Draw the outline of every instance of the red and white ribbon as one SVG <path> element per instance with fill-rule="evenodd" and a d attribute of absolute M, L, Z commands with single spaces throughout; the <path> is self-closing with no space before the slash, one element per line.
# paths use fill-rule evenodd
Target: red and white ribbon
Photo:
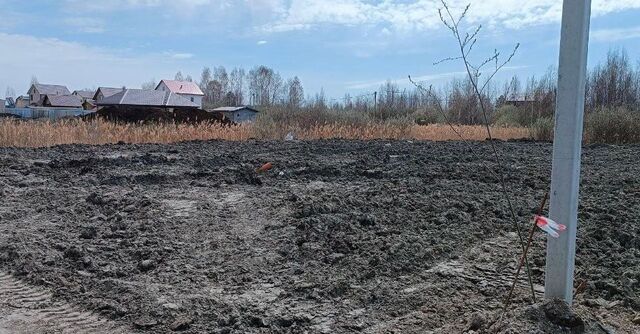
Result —
<path fill-rule="evenodd" d="M 534 218 L 536 225 L 551 236 L 555 238 L 559 238 L 559 232 L 566 231 L 566 226 L 562 224 L 559 224 L 552 220 L 543 216 L 535 215 Z"/>

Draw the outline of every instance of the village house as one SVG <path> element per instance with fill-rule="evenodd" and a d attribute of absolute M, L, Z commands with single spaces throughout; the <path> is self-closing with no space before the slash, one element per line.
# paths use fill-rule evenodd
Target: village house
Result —
<path fill-rule="evenodd" d="M 233 122 L 238 123 L 253 122 L 256 118 L 259 111 L 250 107 L 246 106 L 240 106 L 236 107 L 222 107 L 211 110 L 214 112 L 220 112 L 226 117 Z"/>
<path fill-rule="evenodd" d="M 45 95 L 42 105 L 43 107 L 58 108 L 83 108 L 82 102 L 83 103 L 82 97 L 75 95 L 66 95 L 62 96 L 54 95 Z"/>
<path fill-rule="evenodd" d="M 29 106 L 30 104 L 30 100 L 28 96 L 19 96 L 15 101 L 15 108 L 25 108 Z"/>
<path fill-rule="evenodd" d="M 166 80 L 162 80 L 157 86 L 155 90 L 158 91 L 168 91 L 179 95 L 192 102 L 196 104 L 202 108 L 204 94 L 198 85 L 195 83 L 187 81 Z"/>
<path fill-rule="evenodd" d="M 71 95 L 71 93 L 66 86 L 61 85 L 57 85 L 43 84 L 36 83 L 32 84 L 28 92 L 30 103 L 30 105 L 37 105 L 42 106 L 42 104 L 46 95 L 56 96 Z"/>
<path fill-rule="evenodd" d="M 99 108 L 108 106 L 145 108 L 162 108 L 169 111 L 173 111 L 174 108 L 190 108 L 197 109 L 201 106 L 179 95 L 169 91 L 168 91 L 133 89 L 126 89 L 118 93 L 102 99 L 96 102 Z"/>
<path fill-rule="evenodd" d="M 96 103 L 107 97 L 109 97 L 121 92 L 125 89 L 123 88 L 122 88 L 100 87 L 96 90 L 96 91 L 92 98 Z"/>
<path fill-rule="evenodd" d="M 94 96 L 96 92 L 94 91 L 80 90 L 76 90 L 70 95 L 80 96 L 84 100 L 89 99 L 93 99 Z"/>

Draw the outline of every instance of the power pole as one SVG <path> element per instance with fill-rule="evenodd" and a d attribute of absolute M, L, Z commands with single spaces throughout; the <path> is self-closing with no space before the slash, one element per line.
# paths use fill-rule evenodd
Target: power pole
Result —
<path fill-rule="evenodd" d="M 563 6 L 558 75 L 558 89 L 556 105 L 550 209 L 550 218 L 567 226 L 567 230 L 557 238 L 548 237 L 545 278 L 545 299 L 561 298 L 571 305 L 572 301 L 576 240 L 578 197 L 580 179 L 581 147 L 582 143 L 585 90 L 586 67 L 588 47 L 591 0 L 563 0 Z"/>
<path fill-rule="evenodd" d="M 377 115 L 377 91 L 375 91 L 374 94 L 374 114 Z"/>

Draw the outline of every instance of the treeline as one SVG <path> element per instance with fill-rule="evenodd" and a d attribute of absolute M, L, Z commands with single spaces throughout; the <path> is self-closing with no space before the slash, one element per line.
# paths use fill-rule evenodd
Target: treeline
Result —
<path fill-rule="evenodd" d="M 278 72 L 266 66 L 257 66 L 247 72 L 242 68 L 234 68 L 229 73 L 224 66 L 217 66 L 212 69 L 208 67 L 204 68 L 197 83 L 205 95 L 203 101 L 205 108 L 213 108 L 221 106 L 232 106 L 251 105 L 264 107 L 283 106 L 290 108 L 302 108 L 305 100 L 302 83 L 297 76 L 285 80 Z M 175 80 L 195 82 L 190 75 L 184 76 L 181 71 L 175 75 Z M 153 81 L 142 84 L 143 89 L 153 87 L 157 84 Z"/>
<path fill-rule="evenodd" d="M 431 94 L 427 94 L 419 88 L 401 88 L 396 83 L 388 82 L 375 91 L 355 96 L 348 94 L 340 98 L 327 98 L 322 91 L 306 98 L 302 83 L 298 77 L 285 79 L 276 71 L 266 66 L 258 66 L 246 72 L 243 68 L 235 68 L 228 72 L 225 67 L 219 66 L 212 69 L 205 66 L 197 83 L 205 94 L 204 102 L 206 107 L 242 105 L 254 105 L 266 110 L 286 110 L 287 117 L 295 117 L 296 112 L 319 113 L 326 111 L 336 114 L 348 112 L 363 115 L 372 121 L 405 118 L 409 118 L 426 123 L 443 122 L 442 110 L 450 122 L 468 125 L 484 123 L 479 101 L 468 79 L 454 79 Z M 482 97 L 482 101 L 491 118 L 491 122 L 507 125 L 528 126 L 540 119 L 552 117 L 555 109 L 557 72 L 553 67 L 540 77 L 535 76 L 522 80 L 516 76 L 502 84 L 491 84 Z M 640 63 L 634 66 L 624 50 L 609 51 L 606 60 L 589 70 L 586 84 L 585 111 L 589 113 L 601 110 L 622 109 L 634 112 L 640 111 Z M 190 76 L 184 77 L 179 71 L 175 79 L 194 81 Z M 153 86 L 154 81 L 144 85 Z"/>

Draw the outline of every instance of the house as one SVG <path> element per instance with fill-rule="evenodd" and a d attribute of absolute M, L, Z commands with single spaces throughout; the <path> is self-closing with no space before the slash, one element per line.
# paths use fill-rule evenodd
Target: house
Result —
<path fill-rule="evenodd" d="M 175 108 L 190 108 L 197 109 L 201 106 L 175 93 L 168 91 L 133 89 L 126 89 L 113 95 L 97 101 L 98 107 L 113 106 L 117 106 L 162 108 L 171 111 Z"/>
<path fill-rule="evenodd" d="M 29 98 L 31 104 L 42 105 L 45 95 L 56 96 L 66 95 L 70 95 L 71 93 L 66 86 L 61 85 L 57 85 L 43 84 L 36 83 L 32 84 L 28 92 Z"/>
<path fill-rule="evenodd" d="M 79 96 L 83 98 L 83 100 L 89 99 L 93 99 L 96 92 L 95 91 L 79 90 L 75 90 L 71 95 Z"/>
<path fill-rule="evenodd" d="M 46 107 L 57 108 L 82 108 L 82 97 L 75 95 L 66 95 L 62 96 L 56 95 L 45 95 L 44 100 L 43 98 L 42 106 Z"/>
<path fill-rule="evenodd" d="M 20 96 L 16 99 L 15 104 L 15 108 L 25 108 L 29 106 L 30 104 L 30 100 L 28 96 Z"/>
<path fill-rule="evenodd" d="M 95 100 L 91 99 L 86 99 L 82 102 L 82 106 L 84 110 L 96 110 L 97 108 L 97 104 Z"/>
<path fill-rule="evenodd" d="M 241 106 L 237 107 L 222 107 L 211 110 L 214 112 L 220 112 L 226 117 L 233 122 L 238 123 L 251 122 L 255 121 L 256 118 L 259 111 L 251 107 L 247 106 Z"/>
<path fill-rule="evenodd" d="M 202 108 L 202 103 L 204 94 L 198 85 L 195 83 L 187 81 L 167 80 L 161 80 L 157 86 L 155 90 L 160 91 L 168 91 L 177 94 L 198 105 Z"/>
<path fill-rule="evenodd" d="M 122 88 L 100 87 L 96 90 L 96 91 L 92 98 L 93 100 L 97 102 L 107 97 L 109 97 L 121 92 L 125 89 L 123 88 Z"/>

